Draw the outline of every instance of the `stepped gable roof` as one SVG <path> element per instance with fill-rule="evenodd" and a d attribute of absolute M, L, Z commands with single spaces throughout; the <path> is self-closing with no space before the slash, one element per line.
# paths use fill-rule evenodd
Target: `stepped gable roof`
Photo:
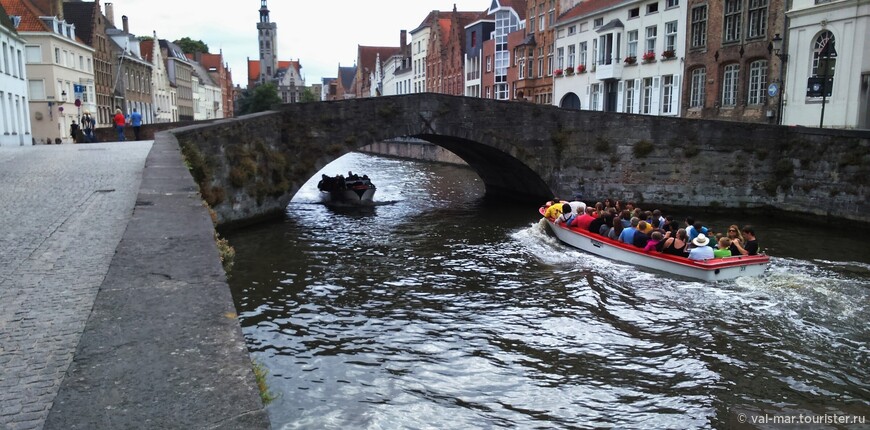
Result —
<path fill-rule="evenodd" d="M 147 39 L 140 42 L 140 50 L 142 54 L 143 59 L 149 62 L 153 63 L 153 51 L 154 43 L 153 39 Z"/>
<path fill-rule="evenodd" d="M 397 47 L 378 47 L 358 45 L 358 62 L 357 66 L 362 68 L 363 71 L 367 71 L 372 70 L 379 56 L 382 61 L 383 61 L 392 56 L 401 53 L 401 48 Z"/>
<path fill-rule="evenodd" d="M 430 12 L 429 13 L 419 25 L 414 29 L 409 32 L 413 34 L 425 28 L 431 27 L 430 26 L 431 21 L 432 23 L 433 17 L 439 12 L 435 10 L 434 10 Z"/>
<path fill-rule="evenodd" d="M 338 79 L 341 84 L 343 88 L 348 89 L 352 87 L 356 75 L 357 69 L 356 65 L 351 67 L 339 67 L 339 75 Z"/>
<path fill-rule="evenodd" d="M 95 2 L 63 2 L 63 9 L 64 17 L 67 22 L 75 24 L 75 31 L 77 36 L 86 44 L 93 47 L 94 20 Z"/>
<path fill-rule="evenodd" d="M 600 11 L 632 0 L 587 0 L 579 3 L 562 14 L 557 19 L 557 24 L 569 21 L 575 18 L 580 17 Z"/>
<path fill-rule="evenodd" d="M 52 31 L 38 17 L 48 15 L 36 7 L 29 1 L 11 0 L 0 0 L 0 3 L 8 16 L 17 16 L 22 17 L 18 27 L 18 32 L 29 32 Z"/>

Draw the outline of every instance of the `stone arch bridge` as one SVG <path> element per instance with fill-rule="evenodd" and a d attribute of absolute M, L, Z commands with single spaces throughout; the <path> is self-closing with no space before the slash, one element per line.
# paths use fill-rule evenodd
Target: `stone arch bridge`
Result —
<path fill-rule="evenodd" d="M 531 202 L 532 208 L 552 196 L 582 194 L 587 201 L 609 197 L 670 206 L 769 208 L 870 222 L 867 188 L 870 177 L 870 132 L 840 131 L 575 110 L 547 106 L 425 93 L 401 96 L 283 105 L 272 111 L 175 129 L 156 137 L 177 140 L 203 196 L 216 213 L 220 224 L 252 221 L 282 213 L 299 188 L 328 163 L 363 146 L 387 139 L 406 136 L 423 139 L 451 151 L 468 163 L 482 179 L 488 196 Z"/>

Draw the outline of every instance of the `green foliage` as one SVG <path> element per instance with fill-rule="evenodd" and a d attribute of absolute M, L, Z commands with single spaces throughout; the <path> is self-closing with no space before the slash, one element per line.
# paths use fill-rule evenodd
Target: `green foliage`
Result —
<path fill-rule="evenodd" d="M 256 362 L 252 362 L 252 366 L 262 402 L 264 406 L 266 406 L 278 397 L 270 391 L 266 382 L 266 375 L 268 374 L 268 370 L 261 364 Z"/>
<path fill-rule="evenodd" d="M 635 157 L 639 158 L 643 158 L 650 154 L 654 149 L 654 144 L 646 140 L 640 140 L 635 143 L 633 150 Z"/>
<path fill-rule="evenodd" d="M 218 248 L 221 261 L 225 271 L 229 275 L 230 272 L 234 263 L 234 259 L 236 252 L 234 248 L 229 244 L 228 240 L 223 239 L 216 231 L 214 235 L 216 244 Z"/>
<path fill-rule="evenodd" d="M 189 54 L 193 54 L 197 52 L 204 53 L 209 53 L 208 45 L 200 40 L 193 40 L 189 37 L 186 37 L 173 41 L 173 43 L 179 46 L 184 52 Z"/>
<path fill-rule="evenodd" d="M 239 114 L 243 115 L 271 110 L 274 105 L 283 103 L 278 94 L 277 87 L 272 83 L 267 83 L 257 86 L 252 92 L 247 90 L 243 91 L 239 99 Z"/>

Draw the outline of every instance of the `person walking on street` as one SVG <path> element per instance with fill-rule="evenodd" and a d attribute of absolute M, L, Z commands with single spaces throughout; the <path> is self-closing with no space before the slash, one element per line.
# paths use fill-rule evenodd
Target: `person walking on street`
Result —
<path fill-rule="evenodd" d="M 116 108 L 115 114 L 113 119 L 116 129 L 118 133 L 118 141 L 125 141 L 124 129 L 125 125 L 126 119 L 122 112 L 120 108 Z"/>
<path fill-rule="evenodd" d="M 129 122 L 133 128 L 135 140 L 140 140 L 140 131 L 142 123 L 142 115 L 138 112 L 136 108 L 133 108 L 132 113 L 129 118 Z"/>
<path fill-rule="evenodd" d="M 85 111 L 80 121 L 80 124 L 84 135 L 84 139 L 86 143 L 92 143 L 96 141 L 93 134 L 93 130 L 95 126 L 95 121 L 88 111 Z"/>

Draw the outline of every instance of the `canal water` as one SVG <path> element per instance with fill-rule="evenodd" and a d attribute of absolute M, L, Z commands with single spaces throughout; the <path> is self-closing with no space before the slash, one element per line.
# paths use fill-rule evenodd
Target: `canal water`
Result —
<path fill-rule="evenodd" d="M 277 398 L 267 407 L 275 429 L 367 429 L 578 428 L 782 428 L 768 423 L 802 415 L 817 420 L 803 428 L 855 428 L 837 423 L 841 416 L 870 427 L 870 259 L 866 236 L 769 218 L 733 219 L 727 215 L 692 214 L 720 230 L 731 224 L 755 224 L 761 246 L 773 257 L 767 275 L 713 284 L 690 281 L 634 268 L 565 247 L 538 223 L 537 208 L 484 202 L 481 179 L 465 168 L 350 154 L 324 168 L 323 174 L 367 173 L 378 186 L 376 206 L 363 211 L 322 205 L 314 177 L 290 203 L 285 220 L 227 233 L 237 253 L 230 283 L 252 357 L 268 369 L 267 384 Z"/>

